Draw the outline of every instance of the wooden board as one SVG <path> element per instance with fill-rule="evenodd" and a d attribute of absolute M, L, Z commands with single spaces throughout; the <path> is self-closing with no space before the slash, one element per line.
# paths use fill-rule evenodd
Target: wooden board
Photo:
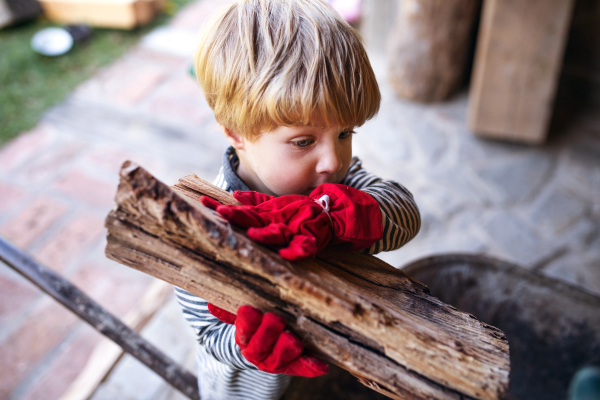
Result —
<path fill-rule="evenodd" d="M 531 143 L 540 143 L 545 140 L 551 115 L 573 4 L 573 0 L 485 0 L 483 8 L 470 91 L 468 124 L 471 130 L 482 136 Z"/>
<path fill-rule="evenodd" d="M 143 25 L 151 21 L 154 17 L 163 7 L 165 0 L 38 0 L 42 7 L 47 18 L 53 21 L 69 24 L 85 24 L 98 27 L 126 29 L 132 29 L 138 26 Z"/>
<path fill-rule="evenodd" d="M 508 344 L 502 332 L 430 296 L 426 287 L 375 257 L 332 249 L 320 253 L 317 259 L 291 263 L 270 250 L 256 244 L 213 212 L 196 201 L 200 193 L 208 193 L 226 203 L 235 202 L 231 195 L 191 175 L 179 181 L 179 192 L 183 186 L 191 197 L 185 198 L 153 177 L 141 167 L 126 161 L 122 169 L 115 209 L 107 216 L 108 239 L 106 253 L 109 258 L 179 286 L 233 313 L 240 305 L 247 304 L 282 315 L 291 330 L 302 338 L 306 346 L 326 360 L 348 370 L 368 386 L 392 398 L 405 399 L 502 399 L 507 388 L 509 365 Z"/>

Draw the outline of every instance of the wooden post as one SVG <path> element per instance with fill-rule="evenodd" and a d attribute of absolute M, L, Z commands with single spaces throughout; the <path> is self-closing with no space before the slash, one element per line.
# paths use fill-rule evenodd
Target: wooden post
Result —
<path fill-rule="evenodd" d="M 399 7 L 395 24 L 390 35 L 390 48 L 389 71 L 390 82 L 398 95 L 408 99 L 423 102 L 433 102 L 447 99 L 458 87 L 463 79 L 470 48 L 472 43 L 472 32 L 480 7 L 480 0 L 402 0 Z"/>
<path fill-rule="evenodd" d="M 486 0 L 482 14 L 470 91 L 469 118 L 469 127 L 479 135 L 528 143 L 542 143 L 545 139 L 549 123 L 569 25 L 574 0 Z"/>
<path fill-rule="evenodd" d="M 231 195 L 193 176 L 181 180 L 175 191 L 157 180 L 139 166 L 126 162 L 123 166 L 114 210 L 107 216 L 108 239 L 106 253 L 109 258 L 179 286 L 233 313 L 244 303 L 284 316 L 289 328 L 302 338 L 306 346 L 328 361 L 348 370 L 368 386 L 394 399 L 502 399 L 507 389 L 509 365 L 508 344 L 502 332 L 429 296 L 426 287 L 373 256 L 331 249 L 319 254 L 317 259 L 291 263 L 272 251 L 251 241 L 244 234 L 195 200 L 203 193 L 228 204 L 236 202 Z"/>

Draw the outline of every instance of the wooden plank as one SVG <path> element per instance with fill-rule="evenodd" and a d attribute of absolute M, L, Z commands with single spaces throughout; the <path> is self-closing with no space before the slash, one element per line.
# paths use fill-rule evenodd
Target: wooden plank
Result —
<path fill-rule="evenodd" d="M 123 349 L 111 340 L 104 337 L 101 342 L 96 346 L 85 366 L 80 373 L 67 390 L 60 398 L 60 400 L 87 400 L 92 396 L 99 385 L 107 376 L 124 353 Z M 123 322 L 132 329 L 139 332 L 165 302 L 173 292 L 172 286 L 165 282 L 160 280 L 155 280 L 145 292 L 141 301 L 129 312 L 123 317 Z"/>
<path fill-rule="evenodd" d="M 468 121 L 470 129 L 482 136 L 531 143 L 542 143 L 545 139 L 549 123 L 573 5 L 573 0 L 487 0 L 484 4 L 471 83 Z"/>
<path fill-rule="evenodd" d="M 134 164 L 126 162 L 121 171 L 121 180 L 116 198 L 117 207 L 105 219 L 109 234 L 106 253 L 109 258 L 177 285 L 229 311 L 235 312 L 240 305 L 247 304 L 282 315 L 286 320 L 289 328 L 302 338 L 307 347 L 329 361 L 360 377 L 361 381 L 393 398 L 418 399 L 501 399 L 507 388 L 509 364 L 507 343 L 502 332 L 431 297 L 423 285 L 410 279 L 401 271 L 372 256 L 330 249 L 320 254 L 318 259 L 292 263 L 279 257 L 276 253 L 253 242 L 215 213 L 191 198 L 187 200 Z M 194 184 L 179 182 L 191 192 L 190 185 L 200 189 L 207 184 L 198 179 Z M 233 202 L 230 194 L 221 191 L 217 197 Z"/>

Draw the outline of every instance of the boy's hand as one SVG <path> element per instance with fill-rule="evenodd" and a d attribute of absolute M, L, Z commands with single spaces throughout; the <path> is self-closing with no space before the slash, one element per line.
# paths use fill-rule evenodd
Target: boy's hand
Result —
<path fill-rule="evenodd" d="M 303 353 L 303 345 L 300 339 L 290 332 L 285 330 L 285 321 L 280 317 L 271 313 L 264 314 L 258 309 L 248 305 L 241 306 L 238 310 L 237 316 L 209 303 L 209 311 L 220 320 L 231 324 L 235 323 L 236 329 L 235 341 L 241 349 L 241 353 L 248 361 L 257 366 L 259 370 L 271 373 L 280 373 L 308 377 L 315 377 L 328 372 L 328 364 L 309 353 Z"/>
<path fill-rule="evenodd" d="M 321 184 L 309 196 L 297 195 L 288 195 L 275 197 L 251 191 L 234 191 L 233 196 L 244 205 L 240 206 L 223 205 L 208 197 L 202 196 L 201 200 L 204 205 L 219 212 L 228 221 L 243 228 L 249 228 L 247 233 L 250 238 L 265 245 L 286 246 L 278 251 L 282 257 L 293 261 L 313 257 L 330 243 L 337 244 L 345 243 L 349 245 L 351 250 L 367 248 L 381 238 L 383 229 L 381 213 L 378 203 L 366 193 L 345 185 L 333 184 Z"/>

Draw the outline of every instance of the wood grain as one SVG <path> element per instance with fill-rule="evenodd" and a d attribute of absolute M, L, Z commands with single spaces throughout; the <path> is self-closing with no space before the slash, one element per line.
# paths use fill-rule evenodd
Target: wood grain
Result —
<path fill-rule="evenodd" d="M 180 181 L 189 197 L 185 198 L 154 178 L 142 168 L 126 161 L 121 172 L 121 180 L 116 197 L 117 207 L 107 217 L 106 224 L 109 233 L 106 253 L 110 258 L 181 287 L 231 312 L 235 312 L 240 305 L 247 304 L 284 316 L 291 330 L 300 336 L 308 347 L 325 359 L 349 371 L 370 387 L 393 398 L 418 399 L 501 399 L 507 390 L 509 365 L 508 344 L 502 332 L 430 296 L 426 287 L 375 257 L 329 249 L 313 260 L 291 263 L 274 252 L 251 241 L 243 233 L 196 201 L 208 185 L 197 178 Z M 229 202 L 233 201 L 231 195 L 219 189 L 214 197 Z M 198 190 L 198 194 L 192 194 L 191 186 Z"/>

